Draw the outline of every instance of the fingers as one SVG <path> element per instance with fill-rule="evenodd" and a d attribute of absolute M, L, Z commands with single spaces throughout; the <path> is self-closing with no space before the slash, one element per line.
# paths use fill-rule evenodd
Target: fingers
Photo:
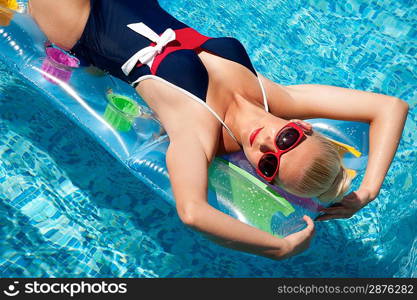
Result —
<path fill-rule="evenodd" d="M 356 193 L 354 192 L 352 192 L 350 193 L 344 197 L 343 198 L 341 201 L 341 203 L 352 203 L 360 201 L 360 199 Z"/>
<path fill-rule="evenodd" d="M 300 231 L 298 233 L 304 237 L 301 238 L 305 239 L 308 239 L 312 237 L 314 235 L 315 231 L 315 227 L 314 222 L 309 216 L 305 215 L 304 214 L 303 219 L 307 224 L 307 227 Z"/>
<path fill-rule="evenodd" d="M 331 214 L 342 213 L 347 213 L 351 210 L 343 206 L 333 206 L 335 207 L 330 207 L 322 209 L 319 211 L 322 212 Z"/>
<path fill-rule="evenodd" d="M 305 230 L 307 229 L 311 230 L 314 230 L 314 223 L 313 221 L 309 216 L 305 215 L 304 214 L 303 219 L 307 224 L 307 228 L 303 229 Z"/>
<path fill-rule="evenodd" d="M 320 216 L 315 219 L 317 221 L 324 221 L 334 219 L 343 219 L 350 218 L 345 216 L 346 215 L 338 214 L 331 215 L 329 214 L 325 214 Z"/>
<path fill-rule="evenodd" d="M 354 191 L 349 194 L 342 199 L 342 201 L 319 211 L 325 213 L 314 220 L 318 221 L 322 221 L 334 219 L 346 219 L 350 218 L 360 209 L 365 205 L 361 202 L 360 193 Z"/>
<path fill-rule="evenodd" d="M 354 211 L 347 209 L 343 207 L 330 207 L 322 210 L 320 211 L 326 213 L 320 216 L 315 219 L 317 221 L 323 221 L 333 219 L 347 219 L 352 217 L 354 213 Z"/>
<path fill-rule="evenodd" d="M 303 220 L 307 223 L 307 227 L 304 229 L 295 233 L 289 235 L 284 238 L 284 239 L 288 241 L 291 246 L 290 245 L 290 250 L 289 254 L 292 256 L 302 252 L 306 250 L 309 246 L 311 242 L 312 238 L 314 234 L 314 224 L 313 220 L 309 217 L 304 215 Z"/>
<path fill-rule="evenodd" d="M 305 129 L 306 132 L 311 132 L 313 128 L 312 126 L 313 125 L 309 123 L 299 119 L 291 119 L 290 122 L 292 122 L 296 123 Z"/>
<path fill-rule="evenodd" d="M 313 220 L 309 217 L 305 215 L 304 217 L 303 215 L 303 220 L 307 223 L 307 227 L 302 230 L 299 231 L 289 235 L 286 238 L 292 239 L 300 241 L 307 240 L 305 239 L 312 238 L 310 237 L 314 234 L 315 226 Z"/>
<path fill-rule="evenodd" d="M 309 216 L 306 215 L 302 218 L 306 221 L 307 225 L 308 226 L 304 229 L 309 231 L 310 238 L 311 237 L 315 234 L 315 226 L 314 222 Z"/>
<path fill-rule="evenodd" d="M 352 200 L 358 198 L 357 193 L 356 195 L 355 191 L 354 191 L 350 193 L 344 197 L 342 198 L 345 200 Z"/>
<path fill-rule="evenodd" d="M 333 208 L 344 207 L 342 206 L 344 205 L 339 202 L 335 203 L 334 203 L 330 206 L 326 208 Z"/>

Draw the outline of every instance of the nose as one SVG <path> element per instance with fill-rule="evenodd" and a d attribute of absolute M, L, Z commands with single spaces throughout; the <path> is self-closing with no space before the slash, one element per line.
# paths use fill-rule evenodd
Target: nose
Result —
<path fill-rule="evenodd" d="M 268 136 L 262 137 L 264 138 L 260 139 L 259 150 L 263 153 L 272 152 L 276 152 L 276 148 L 274 140 L 269 134 Z"/>

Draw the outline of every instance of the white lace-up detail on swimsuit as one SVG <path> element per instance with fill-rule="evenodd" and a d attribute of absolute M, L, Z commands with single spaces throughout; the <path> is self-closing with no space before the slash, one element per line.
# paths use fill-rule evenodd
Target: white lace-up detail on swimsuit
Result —
<path fill-rule="evenodd" d="M 138 62 L 146 64 L 151 68 L 154 60 L 157 55 L 161 53 L 168 43 L 175 40 L 175 33 L 171 28 L 166 29 L 162 35 L 160 36 L 143 23 L 136 23 L 127 25 L 129 28 L 147 38 L 157 44 L 154 46 L 149 46 L 140 50 L 125 62 L 121 68 L 125 75 L 130 74 Z M 163 78 L 155 75 L 145 75 L 140 77 L 132 83 L 132 87 L 138 83 L 147 79 L 154 79 L 164 83 L 182 92 L 189 97 L 206 107 L 213 115 L 225 128 L 234 141 L 239 144 L 238 140 L 230 129 L 216 112 L 204 101 L 188 91 L 171 83 Z M 257 77 L 262 93 L 265 111 L 269 111 L 266 93 L 262 82 L 258 73 Z"/>

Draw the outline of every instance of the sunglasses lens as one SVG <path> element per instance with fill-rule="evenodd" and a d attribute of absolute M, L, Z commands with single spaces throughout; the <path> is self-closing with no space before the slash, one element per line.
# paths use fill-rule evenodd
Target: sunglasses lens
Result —
<path fill-rule="evenodd" d="M 276 139 L 276 143 L 277 147 L 281 150 L 285 150 L 289 148 L 294 145 L 299 138 L 300 136 L 299 132 L 296 129 L 292 128 L 286 128 L 282 133 L 278 135 Z"/>
<path fill-rule="evenodd" d="M 278 165 L 278 160 L 276 156 L 269 154 L 267 154 L 263 156 L 259 162 L 258 168 L 266 177 L 270 177 L 273 176 L 277 169 Z"/>

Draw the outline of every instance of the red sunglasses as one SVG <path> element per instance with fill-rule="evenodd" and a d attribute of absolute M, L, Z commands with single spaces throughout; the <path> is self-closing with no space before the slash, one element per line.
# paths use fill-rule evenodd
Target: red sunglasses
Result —
<path fill-rule="evenodd" d="M 258 165 L 256 170 L 259 175 L 267 181 L 272 182 L 278 172 L 280 163 L 280 159 L 282 155 L 288 152 L 293 149 L 301 143 L 306 137 L 303 128 L 299 125 L 293 122 L 291 122 L 284 126 L 277 134 L 275 138 L 275 145 L 278 151 L 274 152 L 268 152 L 263 155 L 259 161 Z"/>

